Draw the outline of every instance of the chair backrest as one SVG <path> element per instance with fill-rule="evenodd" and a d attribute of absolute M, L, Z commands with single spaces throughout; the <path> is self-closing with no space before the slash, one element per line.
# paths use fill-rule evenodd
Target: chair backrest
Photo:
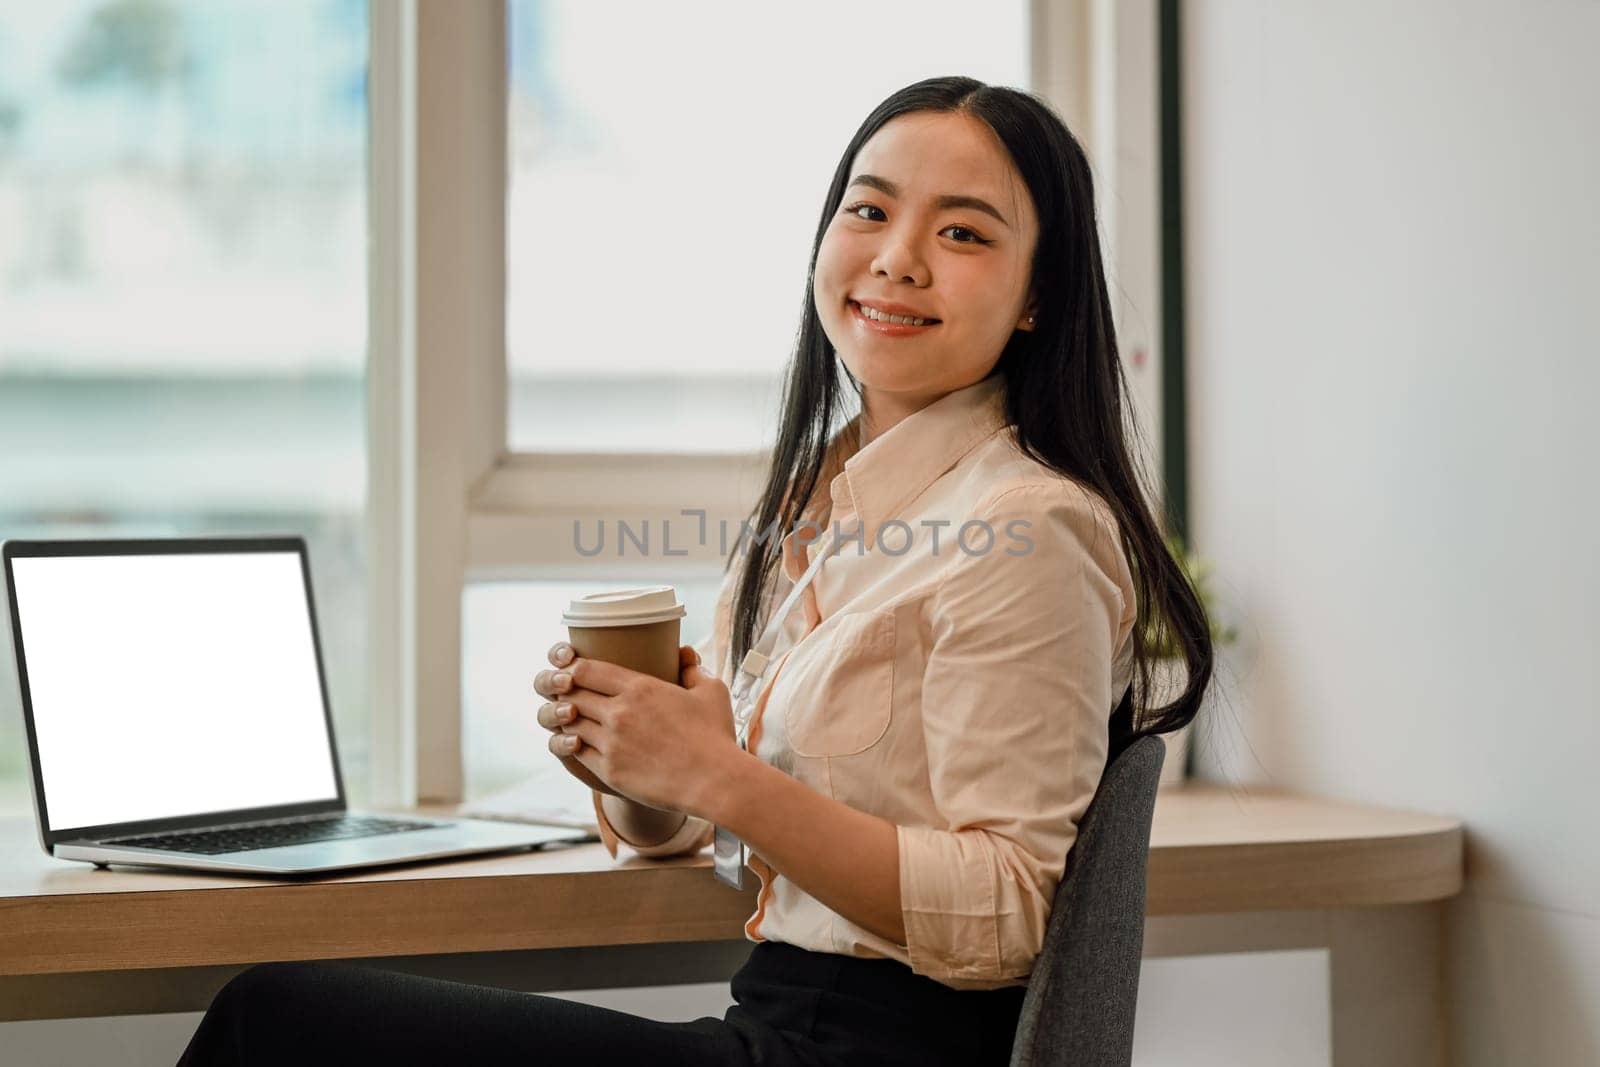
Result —
<path fill-rule="evenodd" d="M 1013 1067 L 1126 1067 L 1132 1062 L 1133 1032 L 1142 951 L 1149 838 L 1165 745 L 1159 736 L 1144 736 L 1132 742 L 1111 761 L 1080 824 L 1059 885 L 1041 951 L 1028 984 L 1010 1062 Z"/>

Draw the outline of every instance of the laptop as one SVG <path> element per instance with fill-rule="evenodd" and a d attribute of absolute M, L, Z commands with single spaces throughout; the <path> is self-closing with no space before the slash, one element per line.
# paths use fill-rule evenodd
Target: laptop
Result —
<path fill-rule="evenodd" d="M 298 875 L 527 848 L 587 837 L 582 830 L 456 818 L 403 817 L 348 810 L 323 668 L 305 540 L 292 536 L 256 538 L 174 538 L 154 540 L 6 540 L 1 549 L 39 832 L 45 851 L 61 859 L 266 875 Z"/>

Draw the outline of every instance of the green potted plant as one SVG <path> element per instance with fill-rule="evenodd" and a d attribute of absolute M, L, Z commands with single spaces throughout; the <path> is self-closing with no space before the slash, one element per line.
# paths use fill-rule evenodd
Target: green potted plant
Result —
<path fill-rule="evenodd" d="M 1177 698 L 1186 683 L 1186 664 L 1171 632 L 1145 620 L 1146 645 L 1153 657 L 1151 706 L 1159 706 Z M 1190 581 L 1206 610 L 1214 647 L 1221 648 L 1230 645 L 1238 638 L 1236 628 L 1221 625 L 1210 580 L 1213 568 L 1211 564 L 1188 550 L 1179 536 L 1170 533 L 1166 538 L 1167 547 Z M 1181 730 L 1161 735 L 1168 747 L 1160 783 L 1164 787 L 1183 782 L 1187 774 L 1191 725 Z"/>

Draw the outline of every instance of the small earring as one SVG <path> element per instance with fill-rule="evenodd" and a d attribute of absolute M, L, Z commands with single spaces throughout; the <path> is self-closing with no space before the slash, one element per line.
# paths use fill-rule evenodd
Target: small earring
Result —
<path fill-rule="evenodd" d="M 1033 324 L 1035 320 L 1033 316 L 1029 316 L 1026 321 L 1029 325 Z"/>

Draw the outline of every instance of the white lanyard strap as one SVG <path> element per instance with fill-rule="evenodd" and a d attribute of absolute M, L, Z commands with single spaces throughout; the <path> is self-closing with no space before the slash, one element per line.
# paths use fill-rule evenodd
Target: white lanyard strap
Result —
<path fill-rule="evenodd" d="M 757 643 L 743 657 L 731 691 L 737 739 L 743 748 L 746 741 L 754 708 L 759 696 L 755 689 L 773 657 L 774 648 L 784 622 L 796 602 L 815 577 L 825 559 L 833 552 L 839 539 L 837 534 L 810 564 L 771 618 Z"/>

